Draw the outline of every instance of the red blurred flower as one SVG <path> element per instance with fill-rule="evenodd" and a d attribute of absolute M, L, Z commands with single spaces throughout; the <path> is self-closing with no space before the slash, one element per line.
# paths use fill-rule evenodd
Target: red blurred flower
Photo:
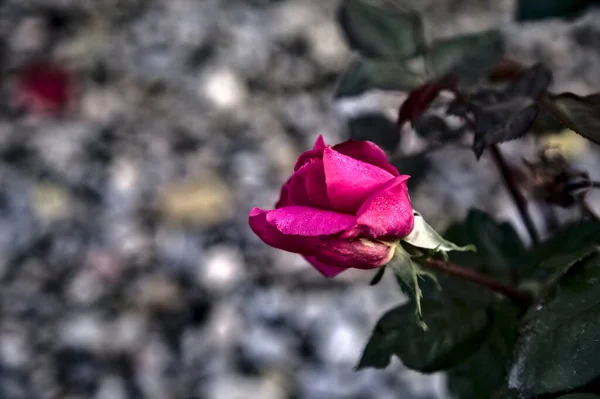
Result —
<path fill-rule="evenodd" d="M 19 72 L 17 84 L 17 92 L 18 98 L 29 111 L 38 112 L 57 113 L 63 110 L 68 104 L 71 99 L 73 86 L 72 77 L 69 71 L 59 65 L 49 62 L 35 62 L 26 66 Z"/>

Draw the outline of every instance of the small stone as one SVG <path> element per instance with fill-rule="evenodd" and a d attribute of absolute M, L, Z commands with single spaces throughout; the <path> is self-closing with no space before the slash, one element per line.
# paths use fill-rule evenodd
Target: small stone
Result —
<path fill-rule="evenodd" d="M 137 302 L 141 308 L 151 312 L 174 311 L 183 308 L 182 297 L 182 292 L 176 283 L 166 278 L 160 277 L 149 277 L 140 282 L 134 295 Z"/>
<path fill-rule="evenodd" d="M 167 377 L 166 373 L 173 360 L 166 346 L 160 341 L 156 339 L 148 342 L 137 358 L 138 373 L 136 373 L 136 379 L 146 398 L 151 399 L 162 399 L 170 397 L 177 397 L 176 391 L 177 389 L 170 381 Z"/>
<path fill-rule="evenodd" d="M 211 102 L 217 109 L 224 110 L 230 110 L 241 104 L 247 96 L 246 88 L 242 80 L 231 70 L 224 68 L 220 68 L 205 76 L 202 81 L 201 94 Z"/>
<path fill-rule="evenodd" d="M 83 348 L 96 351 L 104 347 L 107 341 L 106 330 L 105 331 L 106 323 L 101 318 L 91 313 L 84 313 L 71 316 L 64 321 L 60 329 L 60 338 L 63 344 L 67 346 L 74 347 Z"/>
<path fill-rule="evenodd" d="M 5 366 L 17 368 L 26 366 L 26 365 L 31 357 L 31 348 L 29 348 L 28 340 L 28 336 L 22 333 L 12 332 L 7 331 L 0 333 L 0 363 Z"/>
<path fill-rule="evenodd" d="M 245 378 L 239 375 L 223 375 L 213 379 L 207 388 L 209 398 L 245 399 L 250 398 L 273 399 L 278 399 L 286 397 L 285 386 L 281 384 L 280 379 L 269 376 L 258 378 Z"/>
<path fill-rule="evenodd" d="M 330 70 L 341 70 L 349 60 L 350 52 L 346 43 L 337 25 L 331 21 L 327 21 L 317 25 L 311 28 L 308 32 L 308 38 L 313 58 L 322 66 Z"/>
<path fill-rule="evenodd" d="M 353 365 L 359 360 L 360 352 L 355 349 L 360 348 L 364 343 L 365 338 L 361 335 L 356 327 L 349 323 L 342 321 L 338 323 L 327 323 L 327 327 L 322 329 L 318 343 L 318 348 L 321 358 L 332 364 Z"/>
<path fill-rule="evenodd" d="M 132 353 L 138 350 L 145 342 L 145 338 L 149 328 L 148 322 L 146 318 L 138 312 L 129 311 L 125 311 L 110 325 L 110 339 L 109 344 L 111 349 L 116 353 L 123 352 Z"/>
<path fill-rule="evenodd" d="M 214 225 L 224 220 L 230 216 L 233 210 L 233 205 L 231 199 L 232 195 L 228 187 L 223 184 L 222 181 L 214 177 L 208 177 L 197 180 L 174 183 L 164 188 L 160 195 L 159 206 L 167 220 L 202 225 Z"/>
<path fill-rule="evenodd" d="M 210 248 L 206 254 L 203 262 L 197 266 L 197 279 L 199 284 L 204 285 L 209 289 L 224 290 L 230 289 L 239 281 L 245 277 L 245 272 L 243 268 L 243 263 L 242 254 L 234 248 L 230 246 L 219 246 Z"/>
<path fill-rule="evenodd" d="M 100 297 L 104 290 L 102 286 L 102 283 L 96 274 L 91 271 L 86 269 L 83 269 L 77 273 L 68 286 L 66 291 L 69 299 L 75 304 L 86 306 L 92 305 Z"/>
<path fill-rule="evenodd" d="M 85 118 L 94 122 L 107 124 L 120 117 L 124 117 L 130 111 L 122 95 L 111 89 L 89 89 L 83 96 L 81 100 L 81 112 Z"/>
<path fill-rule="evenodd" d="M 128 397 L 125 384 L 123 380 L 117 377 L 113 376 L 107 376 L 101 381 L 95 396 L 95 399 L 127 399 Z"/>
<path fill-rule="evenodd" d="M 9 42 L 12 51 L 19 52 L 34 52 L 40 50 L 47 42 L 46 24 L 43 18 L 37 17 L 28 17 L 22 19 L 18 26 L 13 34 L 12 38 Z"/>
<path fill-rule="evenodd" d="M 48 183 L 41 183 L 34 188 L 32 202 L 34 210 L 38 217 L 42 220 L 47 223 L 66 217 L 72 209 L 71 198 L 67 191 L 56 185 Z"/>

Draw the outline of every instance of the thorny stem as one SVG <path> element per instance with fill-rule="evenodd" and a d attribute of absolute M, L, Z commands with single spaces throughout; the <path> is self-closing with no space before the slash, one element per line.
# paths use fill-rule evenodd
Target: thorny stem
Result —
<path fill-rule="evenodd" d="M 566 191 L 568 192 L 586 188 L 596 188 L 596 189 L 600 188 L 600 182 L 594 181 L 580 181 L 582 182 L 577 182 L 568 184 L 566 187 Z"/>
<path fill-rule="evenodd" d="M 539 237 L 532 219 L 527 209 L 527 204 L 525 199 L 519 191 L 516 184 L 513 179 L 505 159 L 497 145 L 491 145 L 490 149 L 492 157 L 500 172 L 512 198 L 516 205 L 522 220 L 531 238 L 532 244 L 535 245 L 539 243 Z"/>
<path fill-rule="evenodd" d="M 530 236 L 533 245 L 537 245 L 539 242 L 539 237 L 532 219 L 527 209 L 527 204 L 525 199 L 519 191 L 504 157 L 497 145 L 494 144 L 489 147 L 494 162 L 500 171 L 504 181 L 515 204 Z M 476 131 L 475 122 L 472 118 L 465 118 L 465 121 L 474 132 Z M 461 100 L 464 97 L 459 93 L 455 93 Z"/>
<path fill-rule="evenodd" d="M 430 258 L 423 261 L 423 265 L 445 272 L 452 275 L 488 288 L 518 302 L 526 307 L 531 304 L 533 297 L 529 294 L 525 292 L 501 283 L 485 275 L 470 269 L 439 259 Z"/>

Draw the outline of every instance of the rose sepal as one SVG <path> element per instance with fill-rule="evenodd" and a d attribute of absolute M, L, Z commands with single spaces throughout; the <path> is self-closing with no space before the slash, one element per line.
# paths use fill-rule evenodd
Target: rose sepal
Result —
<path fill-rule="evenodd" d="M 395 245 L 394 256 L 388 264 L 397 276 L 402 287 L 407 295 L 411 295 L 414 299 L 415 305 L 416 323 L 424 330 L 428 330 L 422 312 L 421 305 L 421 301 L 423 294 L 419 286 L 419 279 L 426 277 L 431 278 L 435 283 L 438 289 L 442 290 L 434 274 L 424 269 L 420 264 L 439 253 L 446 259 L 448 258 L 447 252 L 452 251 L 477 251 L 474 245 L 459 246 L 445 239 L 432 228 L 424 219 L 419 212 L 413 210 L 414 220 L 414 227 L 411 233 L 406 237 L 402 239 Z M 411 254 L 402 245 L 402 241 L 422 251 L 418 254 Z"/>
<path fill-rule="evenodd" d="M 434 254 L 439 252 L 447 260 L 448 257 L 447 252 L 452 251 L 471 251 L 476 252 L 476 247 L 473 245 L 459 246 L 445 239 L 439 234 L 427 223 L 419 212 L 413 210 L 414 220 L 414 225 L 413 229 L 409 235 L 401 240 L 415 247 L 428 250 L 435 250 Z"/>

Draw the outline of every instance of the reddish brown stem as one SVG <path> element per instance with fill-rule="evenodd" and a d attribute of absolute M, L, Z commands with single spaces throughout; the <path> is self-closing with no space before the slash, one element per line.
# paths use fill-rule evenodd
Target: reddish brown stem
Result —
<path fill-rule="evenodd" d="M 517 185 L 514 181 L 507 163 L 497 145 L 490 146 L 490 151 L 493 159 L 498 168 L 521 217 L 526 228 L 531 238 L 532 244 L 535 245 L 539 243 L 539 236 L 527 208 L 527 204 L 525 199 L 517 188 Z"/>
<path fill-rule="evenodd" d="M 428 258 L 423 264 L 430 267 L 469 281 L 488 288 L 493 291 L 497 292 L 525 306 L 530 305 L 533 299 L 531 295 L 527 293 L 501 283 L 485 275 L 471 269 L 468 269 L 440 259 Z"/>

